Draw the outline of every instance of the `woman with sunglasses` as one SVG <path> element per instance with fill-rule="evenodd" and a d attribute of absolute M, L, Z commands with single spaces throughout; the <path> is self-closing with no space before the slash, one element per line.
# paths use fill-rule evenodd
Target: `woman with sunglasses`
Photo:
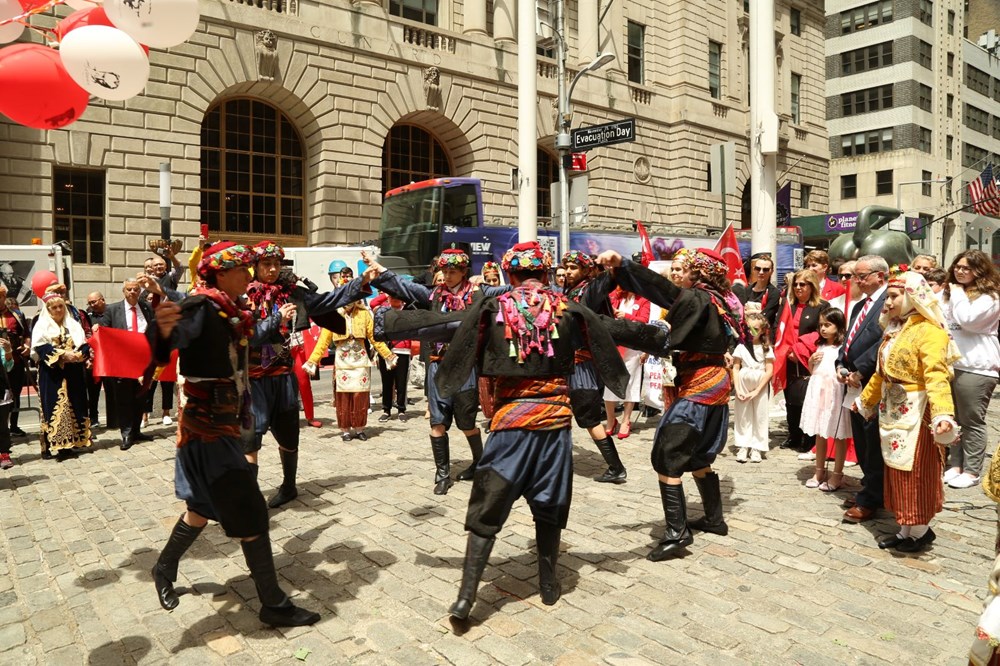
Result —
<path fill-rule="evenodd" d="M 956 419 L 961 429 L 961 439 L 949 449 L 951 466 L 942 477 L 952 488 L 967 488 L 979 484 L 987 441 L 985 417 L 993 392 L 997 385 L 1000 366 L 1000 343 L 997 336 L 1000 323 L 1000 275 L 987 254 L 978 250 L 967 250 L 956 257 L 948 270 L 948 283 L 942 293 L 941 305 L 949 331 L 958 346 L 961 358 L 954 363 L 955 375 L 952 386 L 955 401 Z"/>
<path fill-rule="evenodd" d="M 788 439 L 780 446 L 806 453 L 812 446 L 811 438 L 805 443 L 800 425 L 802 410 L 809 379 L 809 358 L 816 350 L 818 338 L 819 313 L 830 305 L 822 299 L 819 281 L 815 272 L 808 268 L 794 273 L 790 292 L 782 312 L 775 344 L 775 391 L 784 390 Z"/>
<path fill-rule="evenodd" d="M 749 302 L 760 303 L 762 313 L 772 331 L 776 331 L 776 325 L 781 303 L 781 291 L 771 283 L 774 271 L 774 260 L 767 254 L 752 258 L 750 277 L 751 283 L 746 287 L 738 288 L 738 285 L 734 285 L 733 290 L 740 298 L 741 303 L 745 305 Z"/>

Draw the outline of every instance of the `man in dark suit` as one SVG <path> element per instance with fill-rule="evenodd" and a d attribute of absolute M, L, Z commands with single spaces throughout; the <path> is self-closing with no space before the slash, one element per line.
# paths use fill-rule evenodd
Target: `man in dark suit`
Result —
<path fill-rule="evenodd" d="M 88 401 L 92 427 L 98 425 L 99 417 L 98 407 L 101 388 L 104 387 L 105 395 L 105 426 L 114 429 L 118 428 L 116 408 L 113 397 L 112 380 L 103 380 L 99 377 L 88 376 Z M 92 332 L 96 332 L 101 326 L 108 326 L 110 322 L 110 315 L 103 293 L 95 291 L 90 293 L 87 297 L 87 307 L 85 312 L 90 322 Z"/>
<path fill-rule="evenodd" d="M 851 389 L 859 390 L 870 380 L 875 371 L 878 352 L 883 334 L 879 319 L 885 302 L 888 265 L 881 256 L 867 255 L 857 260 L 854 269 L 854 279 L 862 295 L 851 309 L 845 341 L 837 360 L 838 378 Z M 868 421 L 852 410 L 851 423 L 857 457 L 863 472 L 862 489 L 844 515 L 844 522 L 858 523 L 872 519 L 883 504 L 883 485 L 884 463 L 881 451 L 878 417 Z"/>
<path fill-rule="evenodd" d="M 141 420 L 145 405 L 144 397 L 138 396 L 141 389 L 139 380 L 131 378 L 104 378 L 114 386 L 113 391 L 117 409 L 117 419 L 122 439 L 121 450 L 127 450 L 137 441 L 152 441 L 151 437 L 140 432 Z M 136 279 L 128 279 L 123 284 L 123 292 L 124 300 L 109 305 L 106 310 L 108 323 L 106 327 L 137 332 L 149 336 L 154 332 L 154 313 L 148 302 L 140 298 L 142 287 Z"/>

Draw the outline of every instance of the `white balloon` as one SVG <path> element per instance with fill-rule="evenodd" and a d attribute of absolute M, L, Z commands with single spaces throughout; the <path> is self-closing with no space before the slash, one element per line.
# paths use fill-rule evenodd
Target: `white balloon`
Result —
<path fill-rule="evenodd" d="M 85 9 L 97 6 L 101 4 L 102 0 L 66 0 L 65 4 L 76 10 Z"/>
<path fill-rule="evenodd" d="M 0 44 L 5 44 L 14 41 L 20 37 L 25 27 L 23 23 L 13 22 L 0 27 Z M 24 13 L 23 9 L 17 0 L 0 0 L 0 21 L 15 17 Z"/>
<path fill-rule="evenodd" d="M 119 101 L 128 99 L 141 93 L 147 82 L 150 68 L 147 56 L 141 46 L 130 36 L 118 29 L 107 26 L 92 25 L 79 27 L 69 32 L 60 43 L 60 57 L 65 68 L 75 82 L 92 95 L 105 99 Z"/>
<path fill-rule="evenodd" d="M 166 48 L 178 45 L 190 38 L 197 28 L 200 17 L 199 0 L 106 0 L 103 6 L 108 17 L 113 24 L 139 42 L 151 47 Z"/>

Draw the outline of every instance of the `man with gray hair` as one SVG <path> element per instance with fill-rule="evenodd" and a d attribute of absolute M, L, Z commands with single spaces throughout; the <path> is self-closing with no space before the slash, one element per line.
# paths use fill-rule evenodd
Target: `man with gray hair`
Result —
<path fill-rule="evenodd" d="M 867 255 L 856 260 L 852 277 L 862 296 L 851 306 L 845 339 L 836 362 L 839 382 L 848 385 L 848 390 L 860 391 L 873 375 L 876 367 L 878 351 L 884 333 L 878 321 L 886 299 L 886 285 L 889 268 L 884 258 L 876 255 Z M 881 451 L 878 418 L 867 421 L 859 414 L 851 411 L 851 424 L 858 461 L 863 471 L 862 488 L 844 514 L 844 522 L 860 523 L 872 519 L 883 504 L 883 485 L 884 463 Z"/>

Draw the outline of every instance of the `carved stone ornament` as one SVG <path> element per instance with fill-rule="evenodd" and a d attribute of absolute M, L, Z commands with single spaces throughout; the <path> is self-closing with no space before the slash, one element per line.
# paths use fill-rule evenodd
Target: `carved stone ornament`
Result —
<path fill-rule="evenodd" d="M 441 95 L 440 72 L 439 67 L 432 66 L 425 69 L 423 73 L 423 88 L 425 97 L 426 109 L 436 111 L 440 110 L 442 97 Z"/>
<path fill-rule="evenodd" d="M 277 36 L 271 31 L 266 29 L 255 32 L 255 48 L 258 72 L 258 79 L 261 81 L 273 81 L 277 70 Z"/>
<path fill-rule="evenodd" d="M 634 176 L 637 181 L 644 184 L 649 182 L 651 179 L 651 166 L 649 160 L 644 156 L 640 156 L 635 160 L 633 168 Z"/>

